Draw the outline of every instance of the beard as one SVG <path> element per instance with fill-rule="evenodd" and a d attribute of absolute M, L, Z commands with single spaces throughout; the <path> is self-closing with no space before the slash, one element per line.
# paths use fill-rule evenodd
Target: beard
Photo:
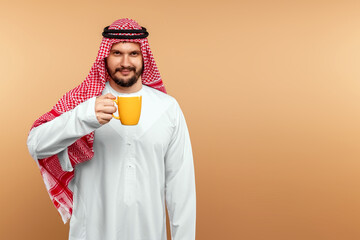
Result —
<path fill-rule="evenodd" d="M 120 68 L 116 68 L 114 72 L 110 72 L 109 69 L 107 69 L 110 76 L 114 82 L 118 85 L 122 87 L 130 87 L 134 85 L 136 83 L 143 72 L 143 67 L 137 71 L 135 67 L 122 67 Z M 123 78 L 115 76 L 116 72 L 124 70 L 124 69 L 135 72 L 134 73 L 134 75 L 128 79 Z"/>

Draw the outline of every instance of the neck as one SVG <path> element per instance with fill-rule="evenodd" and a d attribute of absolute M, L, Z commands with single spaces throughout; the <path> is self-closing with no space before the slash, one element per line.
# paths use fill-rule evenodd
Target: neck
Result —
<path fill-rule="evenodd" d="M 114 82 L 114 80 L 110 78 L 109 81 L 110 86 L 116 91 L 120 93 L 132 93 L 140 91 L 142 88 L 142 81 L 140 76 L 138 80 L 135 84 L 130 87 L 124 87 L 120 86 Z"/>

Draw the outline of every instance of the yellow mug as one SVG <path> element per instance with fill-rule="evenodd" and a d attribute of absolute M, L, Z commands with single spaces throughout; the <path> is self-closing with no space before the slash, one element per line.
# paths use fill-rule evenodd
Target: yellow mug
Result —
<path fill-rule="evenodd" d="M 142 96 L 138 96 L 120 97 L 118 96 L 116 100 L 112 100 L 116 103 L 118 110 L 118 117 L 113 114 L 112 116 L 117 119 L 120 120 L 123 125 L 137 125 L 139 121 L 140 117 L 142 101 Z"/>

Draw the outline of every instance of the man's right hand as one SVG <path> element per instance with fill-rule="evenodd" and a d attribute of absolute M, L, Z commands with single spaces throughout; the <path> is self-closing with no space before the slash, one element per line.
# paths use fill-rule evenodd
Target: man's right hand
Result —
<path fill-rule="evenodd" d="M 98 122 L 103 125 L 104 124 L 108 123 L 112 118 L 112 114 L 116 112 L 117 110 L 115 106 L 114 107 L 114 102 L 112 99 L 116 100 L 116 97 L 110 93 L 105 94 L 107 95 L 103 95 L 96 98 L 95 107 L 95 112 Z"/>

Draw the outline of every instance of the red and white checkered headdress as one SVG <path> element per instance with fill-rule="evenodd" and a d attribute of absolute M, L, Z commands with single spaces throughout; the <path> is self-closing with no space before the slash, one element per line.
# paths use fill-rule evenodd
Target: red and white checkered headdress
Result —
<path fill-rule="evenodd" d="M 74 108 L 81 103 L 92 97 L 101 95 L 106 83 L 109 79 L 105 64 L 105 58 L 108 56 L 113 44 L 123 41 L 140 43 L 141 50 L 144 64 L 144 69 L 141 78 L 143 84 L 166 93 L 161 77 L 155 62 L 146 37 L 143 32 L 137 30 L 145 30 L 136 21 L 127 18 L 123 18 L 116 21 L 104 30 L 103 37 L 97 57 L 86 79 L 78 86 L 65 94 L 58 102 L 51 111 L 45 114 L 35 121 L 32 128 L 36 127 L 46 122 L 50 121 L 64 113 Z M 69 182 L 74 176 L 74 172 L 66 172 L 62 170 L 57 155 L 38 160 L 41 173 L 51 199 L 61 215 L 64 223 L 71 217 L 73 204 L 73 193 L 68 187 Z M 73 167 L 77 164 L 91 159 L 94 155 L 93 148 L 94 133 L 90 133 L 76 141 L 75 143 L 68 147 L 68 154 Z M 115 30 L 131 30 L 124 33 Z"/>

